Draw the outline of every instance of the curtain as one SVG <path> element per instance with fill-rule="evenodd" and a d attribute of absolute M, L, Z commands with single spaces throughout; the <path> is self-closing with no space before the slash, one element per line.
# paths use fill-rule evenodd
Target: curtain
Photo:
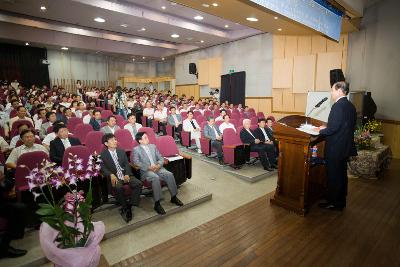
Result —
<path fill-rule="evenodd" d="M 44 48 L 38 48 L 27 46 L 22 46 L 0 43 L 0 80 L 7 80 L 10 82 L 17 79 L 24 87 L 29 87 L 33 84 L 38 85 L 36 86 L 50 85 L 48 66 L 42 63 L 42 59 L 47 59 L 47 50 Z"/>
<path fill-rule="evenodd" d="M 246 73 L 243 71 L 224 75 L 221 76 L 221 84 L 220 101 L 221 103 L 227 100 L 235 105 L 240 104 L 245 105 L 245 89 Z"/>

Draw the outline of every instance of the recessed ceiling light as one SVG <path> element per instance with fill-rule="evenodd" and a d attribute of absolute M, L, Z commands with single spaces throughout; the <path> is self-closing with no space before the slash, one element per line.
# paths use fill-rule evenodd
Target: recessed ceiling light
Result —
<path fill-rule="evenodd" d="M 176 5 L 178 5 L 174 2 L 169 3 L 174 6 Z"/>
<path fill-rule="evenodd" d="M 276 29 L 279 31 L 282 31 L 282 29 L 280 28 Z"/>
<path fill-rule="evenodd" d="M 143 56 L 142 59 L 145 60 L 146 58 L 147 57 Z"/>
<path fill-rule="evenodd" d="M 165 10 L 166 8 L 166 6 L 161 6 L 161 9 Z"/>
<path fill-rule="evenodd" d="M 164 57 L 161 58 L 164 62 L 165 58 Z"/>
<path fill-rule="evenodd" d="M 218 7 L 219 6 L 218 3 L 214 3 L 212 4 L 214 7 Z"/>
<path fill-rule="evenodd" d="M 132 58 L 133 63 L 135 60 L 135 58 Z"/>
<path fill-rule="evenodd" d="M 100 17 L 96 17 L 95 19 L 94 17 L 94 21 L 101 23 L 104 23 L 105 21 L 106 20 Z"/>
<path fill-rule="evenodd" d="M 120 26 L 125 28 L 129 26 L 126 24 L 121 24 Z"/>
<path fill-rule="evenodd" d="M 185 39 L 189 41 L 193 40 L 193 37 L 189 37 L 185 38 Z"/>
<path fill-rule="evenodd" d="M 256 22 L 259 20 L 257 18 L 253 17 L 248 17 L 245 19 L 252 22 Z"/>
<path fill-rule="evenodd" d="M 31 45 L 27 42 L 24 44 L 27 46 Z"/>
<path fill-rule="evenodd" d="M 196 20 L 203 20 L 203 17 L 199 15 L 198 15 L 193 18 Z"/>
<path fill-rule="evenodd" d="M 274 19 L 277 20 L 278 18 L 279 17 L 275 16 Z"/>
<path fill-rule="evenodd" d="M 201 43 L 204 43 L 204 40 L 200 40 Z"/>
<path fill-rule="evenodd" d="M 68 50 L 70 48 L 66 47 L 61 47 L 62 50 Z"/>
<path fill-rule="evenodd" d="M 210 5 L 205 3 L 203 3 L 202 6 L 207 8 L 211 6 Z"/>
<path fill-rule="evenodd" d="M 146 28 L 142 27 L 144 28 L 142 28 L 137 31 L 146 31 Z"/>
<path fill-rule="evenodd" d="M 228 28 L 229 28 L 229 25 L 227 24 L 223 27 Z"/>
<path fill-rule="evenodd" d="M 46 11 L 47 10 L 46 6 L 42 6 L 40 7 L 41 11 Z"/>
<path fill-rule="evenodd" d="M 177 34 L 172 34 L 171 37 L 174 38 L 178 38 L 181 37 Z"/>

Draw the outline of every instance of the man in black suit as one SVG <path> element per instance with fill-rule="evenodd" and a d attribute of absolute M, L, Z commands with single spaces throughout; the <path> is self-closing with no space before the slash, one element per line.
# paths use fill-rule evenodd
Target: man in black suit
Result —
<path fill-rule="evenodd" d="M 62 164 L 64 153 L 66 148 L 73 146 L 81 145 L 79 139 L 71 137 L 68 136 L 69 132 L 66 125 L 64 124 L 57 124 L 53 126 L 53 128 L 54 133 L 56 133 L 57 137 L 53 140 L 50 143 L 50 159 L 58 165 L 61 166 Z"/>
<path fill-rule="evenodd" d="M 254 135 L 256 134 L 252 132 L 250 128 L 251 122 L 249 119 L 245 119 L 244 121 L 243 119 L 243 128 L 240 133 L 240 137 L 241 141 L 245 144 L 250 144 L 250 151 L 253 152 L 257 152 L 259 156 L 261 162 L 265 170 L 269 171 L 273 171 L 273 168 L 277 168 L 275 161 L 273 147 L 269 146 L 267 146 L 261 142 L 261 140 Z"/>
<path fill-rule="evenodd" d="M 346 206 L 347 186 L 348 179 L 347 174 L 347 164 L 349 157 L 358 155 L 354 141 L 354 134 L 356 122 L 356 110 L 353 104 L 347 100 L 347 96 L 349 89 L 347 82 L 336 82 L 331 89 L 331 97 L 335 102 L 331 109 L 328 119 L 327 127 L 323 126 L 316 129 L 321 136 L 326 136 L 325 155 L 327 175 L 328 179 L 327 184 L 327 201 L 319 204 L 320 207 L 333 210 L 341 210 Z"/>
<path fill-rule="evenodd" d="M 98 110 L 94 110 L 93 112 L 93 116 L 91 118 L 89 123 L 92 127 L 94 131 L 100 131 L 101 127 L 102 120 L 101 116 L 101 112 Z"/>
<path fill-rule="evenodd" d="M 108 185 L 115 189 L 116 197 L 117 201 L 122 205 L 121 215 L 126 222 L 129 222 L 133 217 L 131 205 L 137 206 L 139 205 L 142 186 L 142 182 L 134 177 L 125 151 L 117 148 L 117 141 L 114 135 L 109 133 L 102 136 L 102 141 L 106 148 L 102 151 L 101 156 L 102 161 L 101 166 L 101 172 L 104 177 L 109 180 Z M 124 184 L 128 184 L 131 188 L 132 192 L 129 198 L 129 202 L 126 201 L 123 186 Z"/>
<path fill-rule="evenodd" d="M 275 142 L 275 138 L 273 137 L 272 120 L 273 119 L 268 119 L 260 118 L 258 121 L 258 126 L 259 126 L 254 132 L 256 138 L 260 139 L 261 142 L 268 146 L 272 146 L 272 148 L 274 152 L 275 157 L 279 156 L 278 155 L 277 150 L 277 143 Z"/>

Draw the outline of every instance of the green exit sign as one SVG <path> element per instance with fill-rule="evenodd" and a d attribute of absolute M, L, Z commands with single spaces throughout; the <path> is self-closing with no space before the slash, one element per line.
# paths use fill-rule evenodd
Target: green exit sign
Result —
<path fill-rule="evenodd" d="M 236 71 L 233 69 L 229 69 L 229 74 L 234 73 Z"/>

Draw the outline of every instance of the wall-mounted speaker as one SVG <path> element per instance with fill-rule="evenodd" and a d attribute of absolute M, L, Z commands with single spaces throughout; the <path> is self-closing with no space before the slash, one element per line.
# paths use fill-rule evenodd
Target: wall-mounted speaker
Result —
<path fill-rule="evenodd" d="M 330 82 L 331 88 L 336 82 L 345 81 L 345 78 L 342 70 L 340 69 L 332 69 L 334 70 L 330 70 Z"/>
<path fill-rule="evenodd" d="M 197 74 L 197 70 L 196 65 L 195 63 L 189 63 L 189 74 Z"/>

